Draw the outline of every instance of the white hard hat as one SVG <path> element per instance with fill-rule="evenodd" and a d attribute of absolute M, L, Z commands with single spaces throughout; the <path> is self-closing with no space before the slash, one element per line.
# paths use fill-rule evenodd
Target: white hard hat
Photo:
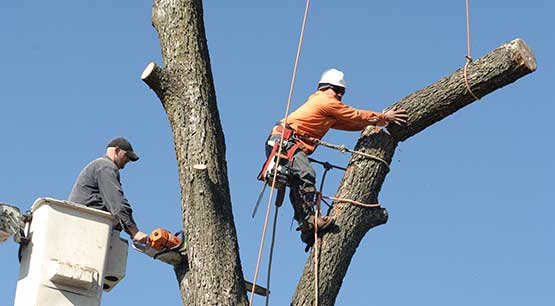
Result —
<path fill-rule="evenodd" d="M 319 82 L 319 84 L 330 84 L 332 85 L 341 87 L 346 88 L 346 83 L 344 79 L 344 73 L 336 69 L 331 68 L 327 70 L 323 73 Z"/>

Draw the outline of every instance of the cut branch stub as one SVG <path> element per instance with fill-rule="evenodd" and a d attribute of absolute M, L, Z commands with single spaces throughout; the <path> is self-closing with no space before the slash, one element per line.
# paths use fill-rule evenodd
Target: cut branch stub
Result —
<path fill-rule="evenodd" d="M 141 80 L 147 84 L 155 93 L 161 101 L 165 109 L 167 104 L 170 99 L 166 97 L 168 95 L 167 90 L 169 88 L 168 83 L 165 77 L 164 70 L 153 62 L 150 62 L 146 67 L 141 75 Z"/>
<path fill-rule="evenodd" d="M 195 164 L 194 166 L 193 164 L 193 169 L 198 172 L 201 173 L 199 172 L 204 172 L 207 168 L 207 166 L 203 164 Z"/>
<path fill-rule="evenodd" d="M 146 67 L 141 75 L 141 80 L 143 80 L 150 88 L 154 88 L 159 87 L 160 83 L 161 83 L 160 78 L 161 73 L 162 69 L 157 65 L 153 62 L 150 62 Z"/>

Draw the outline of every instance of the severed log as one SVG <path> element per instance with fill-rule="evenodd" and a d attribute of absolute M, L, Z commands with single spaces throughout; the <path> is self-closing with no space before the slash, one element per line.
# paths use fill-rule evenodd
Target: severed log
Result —
<path fill-rule="evenodd" d="M 398 142 L 405 140 L 476 100 L 466 87 L 462 68 L 455 72 L 432 85 L 413 93 L 390 106 L 388 109 L 397 107 L 407 110 L 409 117 L 407 125 L 402 127 L 396 126 L 388 127 L 389 134 L 385 131 L 368 129 L 364 131 L 358 141 L 356 149 L 378 157 L 390 163 Z M 383 208 L 364 208 L 344 203 L 336 203 L 330 213 L 335 218 L 337 227 L 323 236 L 319 255 L 319 298 L 318 305 L 334 305 L 338 293 L 352 258 L 363 237 L 371 228 L 386 223 L 388 218 L 387 210 Z M 516 39 L 496 49 L 468 66 L 468 79 L 471 89 L 478 97 L 482 97 L 536 70 L 536 62 L 532 52 L 523 40 Z M 378 195 L 388 170 L 386 166 L 379 162 L 354 155 L 351 159 L 346 172 L 338 188 L 337 197 L 350 199 L 365 203 L 378 203 Z M 314 249 L 306 262 L 304 271 L 293 298 L 291 305 L 315 305 L 314 286 L 314 268 L 313 263 Z"/>

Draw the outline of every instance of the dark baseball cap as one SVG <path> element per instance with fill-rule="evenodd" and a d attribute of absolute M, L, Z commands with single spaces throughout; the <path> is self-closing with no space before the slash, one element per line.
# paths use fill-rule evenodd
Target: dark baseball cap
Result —
<path fill-rule="evenodd" d="M 129 141 L 126 139 L 122 137 L 117 137 L 109 142 L 107 146 L 108 147 L 117 147 L 127 152 L 127 154 L 128 158 L 132 161 L 136 161 L 140 158 L 135 154 L 131 145 Z"/>

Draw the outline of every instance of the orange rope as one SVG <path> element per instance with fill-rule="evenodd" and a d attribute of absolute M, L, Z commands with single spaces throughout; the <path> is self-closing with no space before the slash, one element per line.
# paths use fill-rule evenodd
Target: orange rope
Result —
<path fill-rule="evenodd" d="M 251 296 L 249 302 L 249 306 L 252 306 L 256 284 L 257 279 L 259 271 L 260 263 L 261 258 L 265 240 L 265 236 L 267 229 L 268 222 L 273 194 L 277 175 L 277 171 L 274 171 L 274 175 L 272 183 L 272 189 L 271 189 L 266 212 L 262 235 L 259 248 L 258 256 L 253 283 L 253 287 L 251 292 Z M 278 163 L 279 161 L 279 153 L 281 150 L 281 143 L 278 152 Z M 276 165 L 277 168 L 277 162 Z M 266 289 L 269 290 L 269 288 Z"/>
<path fill-rule="evenodd" d="M 310 5 L 310 0 L 307 0 L 301 29 L 298 46 L 293 73 L 290 88 L 285 116 L 284 123 L 287 124 L 287 120 L 290 106 L 293 92 L 295 83 L 297 69 L 303 42 L 304 35 L 304 31 L 306 24 L 306 22 Z"/>
<path fill-rule="evenodd" d="M 475 95 L 470 86 L 468 78 L 468 66 L 472 61 L 471 53 L 470 34 L 470 23 L 469 4 L 469 0 L 466 0 L 466 20 L 467 42 L 467 50 L 466 63 L 465 63 L 463 72 L 465 84 L 469 92 L 473 97 L 475 100 L 479 100 L 480 98 Z"/>
<path fill-rule="evenodd" d="M 253 287 L 251 292 L 251 296 L 249 300 L 249 306 L 252 306 L 254 295 L 262 254 L 268 222 L 273 194 L 277 177 L 277 168 L 281 158 L 282 146 L 284 139 L 284 135 L 282 132 L 277 155 L 278 157 L 275 165 L 272 183 L 272 187 L 269 198 L 261 240 L 259 249 L 258 256 L 253 283 Z M 310 0 L 307 0 L 302 24 L 296 57 L 293 72 L 287 104 L 285 112 L 284 122 L 286 125 L 289 112 L 296 76 L 304 35 L 304 31 L 310 5 Z"/>

